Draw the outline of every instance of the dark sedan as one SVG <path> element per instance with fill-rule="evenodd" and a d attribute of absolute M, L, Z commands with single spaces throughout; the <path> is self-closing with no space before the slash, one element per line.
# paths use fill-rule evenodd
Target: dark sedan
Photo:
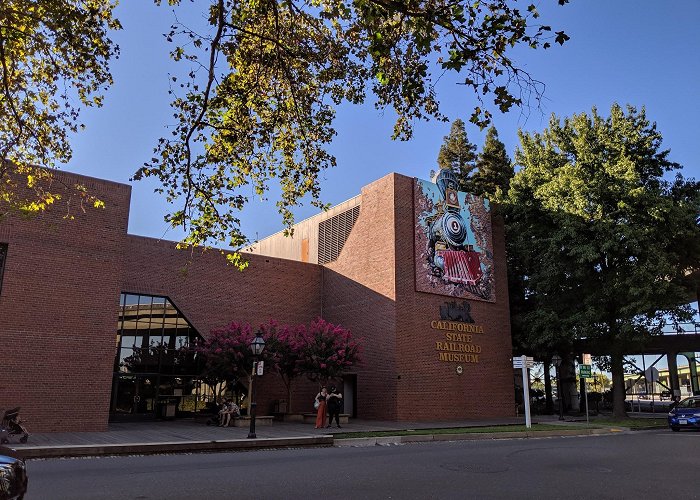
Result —
<path fill-rule="evenodd" d="M 21 500 L 24 496 L 27 490 L 27 485 L 28 481 L 26 471 L 25 461 L 12 449 L 0 446 L 0 500 Z"/>
<path fill-rule="evenodd" d="M 700 429 L 700 397 L 689 397 L 679 402 L 668 414 L 668 421 L 670 428 L 674 431 L 678 431 L 682 428 Z"/>

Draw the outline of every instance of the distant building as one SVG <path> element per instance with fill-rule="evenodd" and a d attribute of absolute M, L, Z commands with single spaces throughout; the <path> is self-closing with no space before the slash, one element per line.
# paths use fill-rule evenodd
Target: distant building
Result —
<path fill-rule="evenodd" d="M 657 398 L 662 397 L 666 399 L 671 397 L 670 386 L 671 388 L 669 368 L 658 369 L 658 381 L 655 382 L 639 374 L 625 374 L 625 385 L 627 396 L 651 396 L 652 394 Z M 689 365 L 678 365 L 678 373 L 681 397 L 687 397 L 693 395 L 692 384 L 692 376 L 697 377 Z"/>

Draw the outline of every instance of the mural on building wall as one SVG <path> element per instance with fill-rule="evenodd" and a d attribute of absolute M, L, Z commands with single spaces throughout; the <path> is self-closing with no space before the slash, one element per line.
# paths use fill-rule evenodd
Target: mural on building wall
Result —
<path fill-rule="evenodd" d="M 416 291 L 446 295 L 468 299 L 495 301 L 491 215 L 488 200 L 471 194 L 458 191 L 458 181 L 450 170 L 441 170 L 433 182 L 418 179 L 414 180 Z"/>

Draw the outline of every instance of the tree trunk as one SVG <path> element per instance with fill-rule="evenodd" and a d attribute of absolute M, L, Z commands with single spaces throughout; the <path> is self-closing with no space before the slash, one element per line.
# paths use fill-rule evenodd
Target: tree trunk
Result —
<path fill-rule="evenodd" d="M 545 414 L 553 414 L 553 406 L 552 387 L 550 373 L 550 365 L 548 361 L 543 362 L 544 368 L 544 377 L 545 399 Z"/>
<path fill-rule="evenodd" d="M 561 382 L 562 395 L 565 406 L 565 410 L 570 411 L 578 412 L 580 408 L 579 404 L 578 389 L 576 382 L 576 375 L 574 361 L 568 353 L 562 361 L 560 368 Z"/>
<path fill-rule="evenodd" d="M 626 418 L 627 416 L 625 405 L 625 393 L 623 359 L 623 355 L 618 352 L 613 352 L 611 356 L 612 385 L 613 395 L 613 418 Z"/>
<path fill-rule="evenodd" d="M 292 383 L 291 379 L 287 382 L 286 386 L 287 390 L 287 413 L 292 413 L 292 401 L 291 397 L 292 391 Z"/>

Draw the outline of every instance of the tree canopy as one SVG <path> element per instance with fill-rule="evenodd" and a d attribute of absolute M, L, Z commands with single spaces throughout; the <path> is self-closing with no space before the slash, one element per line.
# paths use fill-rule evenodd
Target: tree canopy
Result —
<path fill-rule="evenodd" d="M 0 4 L 0 200 L 11 208 L 27 211 L 42 210 L 61 197 L 45 181 L 51 173 L 35 166 L 53 167 L 56 162 L 65 163 L 73 156 L 68 136 L 83 127 L 80 121 L 81 107 L 102 106 L 103 92 L 113 83 L 108 62 L 120 52 L 107 35 L 110 30 L 120 29 L 120 23 L 111 16 L 115 3 L 109 0 L 4 0 Z M 89 198 L 94 205 L 103 206 L 97 199 Z M 84 189 L 77 185 L 78 192 L 85 193 Z"/>
<path fill-rule="evenodd" d="M 451 123 L 450 133 L 444 137 L 443 143 L 440 148 L 437 160 L 438 166 L 442 169 L 450 170 L 458 177 L 460 184 L 460 189 L 464 191 L 468 191 L 468 187 L 469 179 L 475 169 L 476 155 L 476 146 L 468 140 L 464 122 L 460 119 L 456 119 Z"/>
<path fill-rule="evenodd" d="M 301 348 L 301 370 L 312 380 L 324 384 L 333 379 L 339 378 L 350 369 L 361 362 L 362 342 L 354 338 L 350 331 L 341 326 L 330 323 L 318 317 L 302 330 L 303 344 Z"/>
<path fill-rule="evenodd" d="M 462 191 L 493 199 L 500 197 L 509 190 L 510 179 L 515 175 L 513 165 L 506 152 L 505 145 L 499 140 L 497 129 L 493 126 L 489 127 L 483 146 L 480 152 L 476 154 L 477 146 L 468 140 L 464 122 L 459 118 L 452 122 L 450 132 L 444 139 L 439 151 L 437 162 L 440 169 L 446 169 L 452 171 L 457 178 Z M 431 171 L 431 177 L 435 176 L 435 171 Z"/>
<path fill-rule="evenodd" d="M 474 173 L 469 182 L 468 191 L 477 195 L 492 198 L 496 197 L 500 193 L 507 193 L 509 189 L 510 181 L 514 174 L 514 169 L 511 160 L 508 156 L 504 144 L 499 140 L 498 133 L 495 127 L 491 126 L 487 132 L 483 147 L 476 159 L 475 168 Z"/>
<path fill-rule="evenodd" d="M 292 208 L 304 199 L 320 207 L 319 173 L 337 162 L 327 148 L 336 134 L 334 123 L 337 107 L 343 103 L 360 104 L 370 99 L 378 109 L 390 109 L 395 113 L 394 139 L 410 140 L 415 119 L 444 119 L 434 83 L 445 72 L 456 72 L 477 101 L 470 120 L 481 127 L 490 122 L 486 99 L 501 111 L 533 102 L 540 97 L 543 86 L 511 59 L 509 49 L 519 45 L 542 49 L 568 38 L 563 32 L 552 32 L 551 27 L 539 24 L 535 5 L 509 0 L 446 1 L 324 0 L 310 3 L 272 0 L 214 0 L 209 2 L 208 17 L 212 32 L 203 34 L 176 24 L 167 37 L 174 42 L 173 59 L 186 61 L 193 69 L 188 80 L 181 82 L 172 104 L 177 122 L 171 136 L 161 138 L 152 158 L 136 173 L 135 178 L 156 177 L 162 184 L 161 192 L 177 206 L 166 220 L 189 230 L 184 243 L 197 244 L 220 240 L 236 248 L 248 241 L 240 230 L 238 215 L 252 190 L 258 196 L 265 196 L 273 180 L 282 186 L 277 206 L 287 227 L 293 224 Z"/>
<path fill-rule="evenodd" d="M 342 327 L 318 318 L 308 325 L 302 324 L 294 326 L 282 325 L 273 320 L 259 326 L 258 331 L 267 344 L 261 356 L 256 358 L 249 347 L 256 334 L 249 323 L 232 322 L 225 327 L 212 330 L 210 334 L 196 349 L 198 353 L 204 356 L 205 364 L 202 378 L 212 385 L 250 380 L 254 360 L 259 359 L 279 375 L 287 390 L 290 413 L 293 380 L 305 374 L 309 379 L 323 383 L 330 379 L 338 378 L 361 361 L 361 342 L 353 338 L 350 331 Z"/>
<path fill-rule="evenodd" d="M 510 191 L 505 199 L 508 254 L 515 278 L 511 284 L 514 330 L 519 343 L 537 351 L 551 351 L 568 346 L 577 338 L 602 338 L 610 345 L 616 415 L 624 414 L 624 386 L 622 362 L 625 346 L 660 332 L 665 322 L 687 320 L 690 310 L 685 306 L 695 285 L 689 274 L 700 269 L 700 183 L 683 178 L 678 172 L 681 167 L 669 159 L 669 151 L 662 149 L 662 137 L 655 124 L 649 122 L 644 109 L 614 105 L 608 117 L 599 116 L 597 109 L 562 120 L 554 116 L 543 133 L 520 133 L 520 146 L 514 159 L 521 169 L 512 180 Z"/>

